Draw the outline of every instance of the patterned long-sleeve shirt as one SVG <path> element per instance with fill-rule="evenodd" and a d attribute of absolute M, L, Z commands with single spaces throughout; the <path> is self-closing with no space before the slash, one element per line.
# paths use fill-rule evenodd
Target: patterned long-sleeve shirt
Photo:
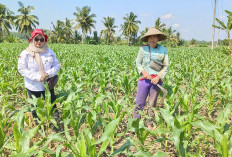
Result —
<path fill-rule="evenodd" d="M 168 67 L 169 63 L 168 58 L 168 54 L 166 48 L 163 46 L 159 45 L 155 48 L 150 47 L 150 52 L 149 51 L 149 45 L 145 45 L 141 47 L 140 47 L 136 61 L 136 64 L 138 71 L 142 78 L 142 70 L 144 70 L 151 75 L 153 74 L 157 75 L 163 80 L 168 71 Z M 155 60 L 164 64 L 164 67 L 159 71 L 153 70 L 155 69 L 150 68 L 150 53 L 151 51 L 151 59 Z"/>

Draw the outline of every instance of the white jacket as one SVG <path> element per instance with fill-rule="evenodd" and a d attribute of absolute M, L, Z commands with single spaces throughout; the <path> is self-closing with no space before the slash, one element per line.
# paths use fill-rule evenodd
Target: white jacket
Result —
<path fill-rule="evenodd" d="M 23 50 L 20 55 L 18 61 L 18 70 L 21 75 L 24 76 L 25 87 L 30 90 L 33 91 L 45 91 L 44 84 L 44 82 L 40 82 L 40 79 L 42 75 L 39 72 L 38 66 L 34 58 L 28 51 L 24 50 Z M 55 53 L 50 49 L 49 49 L 44 53 L 40 54 L 40 56 L 44 66 L 44 72 L 48 73 L 49 77 L 49 78 L 55 76 L 59 70 L 60 69 L 60 65 L 58 60 L 56 57 Z"/>

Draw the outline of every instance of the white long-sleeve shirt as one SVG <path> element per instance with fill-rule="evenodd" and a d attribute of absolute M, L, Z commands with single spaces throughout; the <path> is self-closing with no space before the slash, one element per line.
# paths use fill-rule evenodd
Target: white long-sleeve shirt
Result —
<path fill-rule="evenodd" d="M 42 75 L 39 73 L 39 69 L 34 57 L 27 51 L 25 50 L 23 50 L 20 55 L 18 61 L 18 70 L 21 75 L 24 76 L 25 87 L 30 90 L 33 91 L 43 91 L 45 90 L 44 86 L 44 82 L 40 82 L 40 79 Z M 41 53 L 40 55 L 44 68 L 44 72 L 48 73 L 49 77 L 49 78 L 55 76 L 58 72 L 60 68 L 60 64 L 58 59 L 57 58 L 55 53 L 50 49 L 48 49 L 45 53 Z"/>

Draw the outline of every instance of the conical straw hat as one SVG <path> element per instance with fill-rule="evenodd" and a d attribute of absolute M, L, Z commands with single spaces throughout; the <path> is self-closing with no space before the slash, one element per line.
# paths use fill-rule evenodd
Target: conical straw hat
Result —
<path fill-rule="evenodd" d="M 148 37 L 154 35 L 158 35 L 159 37 L 159 41 L 165 40 L 166 39 L 166 35 L 165 35 L 160 31 L 154 27 L 151 27 L 148 31 L 140 40 L 141 41 L 147 42 L 148 41 Z"/>

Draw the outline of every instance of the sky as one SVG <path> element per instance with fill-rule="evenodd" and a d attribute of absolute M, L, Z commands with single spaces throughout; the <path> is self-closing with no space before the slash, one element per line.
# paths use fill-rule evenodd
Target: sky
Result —
<path fill-rule="evenodd" d="M 104 29 L 104 26 L 102 22 L 104 17 L 110 16 L 115 18 L 116 32 L 119 36 L 122 32 L 120 29 L 124 21 L 123 18 L 124 17 L 131 12 L 135 13 L 139 17 L 137 18 L 141 23 L 139 26 L 139 33 L 145 29 L 145 27 L 153 27 L 157 18 L 161 17 L 161 22 L 172 28 L 181 34 L 181 38 L 188 40 L 194 39 L 199 40 L 212 41 L 212 35 L 213 14 L 214 6 L 214 0 L 116 0 L 46 0 L 20 0 L 26 6 L 33 6 L 36 8 L 30 13 L 39 17 L 39 26 L 36 28 L 40 28 L 52 30 L 52 26 L 51 21 L 55 24 L 57 20 L 63 21 L 67 18 L 72 20 L 75 19 L 74 12 L 76 12 L 76 7 L 80 7 L 87 6 L 91 7 L 91 13 L 96 13 L 95 24 L 95 29 L 100 35 L 100 31 Z M 225 22 L 227 22 L 227 15 L 224 10 L 232 11 L 232 0 L 217 0 L 217 4 L 216 17 Z M 17 15 L 20 13 L 16 12 L 19 8 L 18 0 L 0 0 L 0 4 L 3 4 Z M 227 38 L 226 32 L 215 30 L 215 41 L 217 38 L 222 39 Z"/>

